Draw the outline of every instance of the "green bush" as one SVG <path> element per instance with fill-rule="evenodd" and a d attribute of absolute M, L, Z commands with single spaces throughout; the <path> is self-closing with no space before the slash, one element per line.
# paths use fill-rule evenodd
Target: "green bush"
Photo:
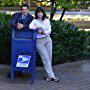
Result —
<path fill-rule="evenodd" d="M 86 44 L 85 42 L 86 48 L 84 52 L 84 57 L 86 58 L 90 58 L 90 30 L 88 31 L 86 31 L 87 36 L 86 39 Z"/>
<path fill-rule="evenodd" d="M 51 21 L 52 28 L 52 32 L 51 37 L 53 41 L 53 64 L 66 62 L 78 60 L 79 59 L 86 55 L 86 52 L 88 56 L 89 55 L 88 51 L 90 50 L 86 49 L 88 45 L 87 45 L 86 41 L 89 42 L 88 40 L 90 39 L 86 38 L 87 36 L 88 35 L 90 35 L 90 33 L 88 34 L 86 35 L 86 31 L 83 30 L 79 31 L 77 27 L 75 25 L 68 23 L 63 22 L 65 21 L 60 22 L 62 21 Z M 12 17 L 12 15 L 3 13 L 0 13 L 0 62 L 6 64 L 10 64 L 11 58 L 11 30 L 12 30 L 10 26 L 10 22 Z M 40 58 L 40 56 L 39 58 L 37 54 L 37 65 L 42 65 L 41 60 L 39 60 Z"/>
<path fill-rule="evenodd" d="M 85 31 L 83 30 L 79 31 L 77 27 L 74 25 L 70 23 L 67 23 L 63 21 L 62 22 L 60 21 L 51 21 L 52 28 L 52 32 L 51 36 L 53 41 L 53 59 L 54 63 L 58 63 L 56 62 L 61 63 L 66 62 L 73 61 L 77 60 L 83 57 L 85 49 L 86 49 L 85 43 L 86 41 L 86 36 L 87 36 Z"/>
<path fill-rule="evenodd" d="M 12 16 L 9 14 L 6 15 L 5 13 L 0 13 L 0 59 L 1 61 L 0 62 L 3 63 L 10 63 L 10 59 L 11 47 L 11 30 L 10 23 Z"/>

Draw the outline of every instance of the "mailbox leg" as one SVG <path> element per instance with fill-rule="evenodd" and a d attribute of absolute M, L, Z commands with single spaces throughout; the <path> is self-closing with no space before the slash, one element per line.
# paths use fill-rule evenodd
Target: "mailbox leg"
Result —
<path fill-rule="evenodd" d="M 35 70 L 34 70 L 32 71 L 31 72 L 31 84 L 35 83 L 34 82 L 35 74 Z"/>

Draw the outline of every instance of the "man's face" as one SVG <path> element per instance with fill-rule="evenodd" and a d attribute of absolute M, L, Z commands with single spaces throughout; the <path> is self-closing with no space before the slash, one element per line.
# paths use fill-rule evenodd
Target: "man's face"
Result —
<path fill-rule="evenodd" d="M 28 8 L 26 7 L 22 7 L 22 10 L 21 10 L 24 15 L 26 15 L 28 12 Z"/>

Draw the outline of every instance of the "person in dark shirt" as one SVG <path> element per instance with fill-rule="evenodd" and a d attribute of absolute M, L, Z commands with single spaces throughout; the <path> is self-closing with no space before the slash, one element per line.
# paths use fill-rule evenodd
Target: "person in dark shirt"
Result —
<path fill-rule="evenodd" d="M 25 2 L 23 2 L 21 6 L 21 12 L 15 13 L 12 18 L 11 23 L 11 27 L 15 29 L 16 30 L 26 30 L 24 31 L 29 30 L 29 25 L 32 21 L 33 20 L 33 16 L 29 14 L 29 7 L 27 3 Z M 19 77 L 23 76 L 23 72 L 21 71 L 15 71 L 15 77 L 18 77 L 19 75 Z M 10 73 L 6 76 L 9 77 L 11 76 Z"/>
<path fill-rule="evenodd" d="M 12 19 L 11 22 L 11 27 L 18 30 L 22 30 L 29 29 L 29 25 L 33 19 L 33 16 L 28 13 L 29 9 L 29 7 L 27 3 L 23 3 L 21 7 L 21 12 L 19 12 L 14 14 Z"/>

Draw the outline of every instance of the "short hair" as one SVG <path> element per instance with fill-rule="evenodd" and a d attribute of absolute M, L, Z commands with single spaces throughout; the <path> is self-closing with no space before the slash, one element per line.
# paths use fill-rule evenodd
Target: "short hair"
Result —
<path fill-rule="evenodd" d="M 29 5 L 25 2 L 23 2 L 21 6 L 21 10 L 22 8 L 23 7 L 27 7 L 29 10 Z"/>
<path fill-rule="evenodd" d="M 44 9 L 41 7 L 37 7 L 36 11 L 35 12 L 35 19 L 38 19 L 38 17 L 37 13 L 41 11 L 43 14 L 42 20 L 45 20 L 43 19 L 47 18 L 47 16 Z"/>

